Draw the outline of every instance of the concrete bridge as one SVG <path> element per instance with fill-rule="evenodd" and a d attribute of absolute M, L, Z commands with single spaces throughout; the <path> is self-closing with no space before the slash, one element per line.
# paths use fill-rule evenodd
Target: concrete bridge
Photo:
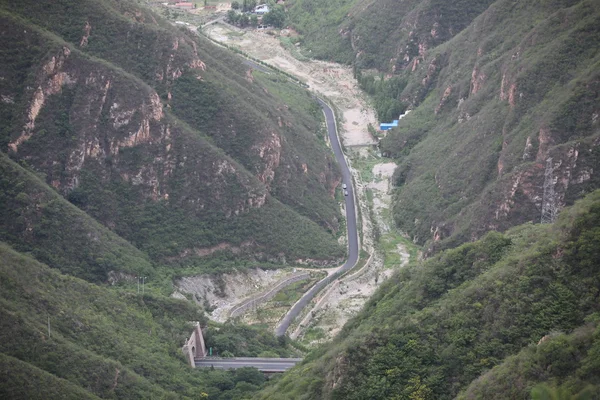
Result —
<path fill-rule="evenodd" d="M 200 358 L 195 360 L 195 367 L 213 367 L 216 369 L 234 369 L 246 367 L 253 367 L 258 369 L 262 372 L 269 373 L 273 373 L 284 372 L 303 360 L 301 358 Z"/>
<path fill-rule="evenodd" d="M 246 367 L 253 367 L 265 373 L 278 373 L 283 372 L 301 362 L 303 358 L 230 358 L 208 357 L 202 331 L 199 323 L 197 322 L 190 337 L 183 346 L 182 350 L 192 368 L 201 367 L 213 367 L 217 369 L 234 369 Z"/>

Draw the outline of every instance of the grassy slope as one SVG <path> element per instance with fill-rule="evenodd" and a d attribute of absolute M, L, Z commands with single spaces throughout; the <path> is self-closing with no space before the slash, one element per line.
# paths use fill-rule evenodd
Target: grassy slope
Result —
<path fill-rule="evenodd" d="M 91 281 L 105 281 L 109 270 L 137 274 L 149 274 L 152 267 L 146 255 L 75 207 L 43 183 L 41 179 L 12 161 L 5 154 L 0 154 L 0 232 L 0 239 L 14 246 L 21 251 L 30 253 L 39 260 L 65 273 Z"/>
<path fill-rule="evenodd" d="M 349 36 L 340 33 L 344 31 L 342 27 L 349 11 L 357 0 L 338 0 L 325 2 L 310 0 L 293 0 L 286 3 L 289 21 L 302 36 L 302 44 L 309 50 L 303 54 L 315 58 L 344 63 L 352 63 L 354 56 Z"/>
<path fill-rule="evenodd" d="M 190 321 L 203 320 L 202 312 L 190 303 L 153 295 L 142 296 L 126 290 L 117 290 L 91 284 L 79 279 L 61 274 L 28 256 L 18 253 L 5 244 L 0 242 L 0 386 L 0 392 L 12 398 L 28 398 L 38 390 L 37 396 L 43 395 L 47 398 L 166 398 L 203 398 L 202 393 L 208 393 L 211 399 L 243 398 L 259 388 L 265 379 L 257 370 L 244 370 L 236 372 L 195 370 L 188 367 L 179 348 L 191 332 Z M 268 349 L 289 357 L 290 352 L 285 343 L 279 343 L 272 334 L 259 330 L 240 327 L 208 328 L 207 345 L 223 350 L 227 349 L 235 354 L 254 356 Z M 230 339 L 235 337 L 235 343 L 229 347 Z M 225 339 L 217 335 L 229 332 Z M 48 332 L 48 320 L 50 324 L 50 336 Z"/>
<path fill-rule="evenodd" d="M 600 280 L 597 269 L 600 245 L 600 191 L 596 191 L 561 214 L 559 221 L 553 225 L 526 225 L 515 228 L 505 234 L 491 233 L 481 240 L 446 251 L 420 265 L 409 267 L 384 284 L 356 318 L 349 322 L 335 341 L 309 356 L 306 361 L 265 392 L 262 398 L 277 399 L 291 398 L 378 399 L 388 398 L 394 394 L 401 397 L 447 399 L 455 396 L 481 374 L 551 332 L 574 330 L 600 311 L 597 300 Z M 586 383 L 597 384 L 598 365 L 596 353 L 585 375 L 555 375 L 557 385 L 569 381 L 573 392 L 581 391 Z M 531 387 L 527 384 L 521 387 L 519 396 L 527 396 Z M 550 376 L 541 374 L 531 382 L 547 380 Z"/>
<path fill-rule="evenodd" d="M 24 362 L 12 357 L 0 353 L 0 396 L 9 399 L 40 399 L 38 400 L 59 398 L 66 399 L 98 399 L 100 398 L 86 391 L 82 388 L 64 379 L 55 376 L 28 363 Z"/>
<path fill-rule="evenodd" d="M 391 0 L 357 2 L 353 10 L 350 26 L 352 33 L 354 46 L 356 53 L 362 53 L 356 60 L 357 66 L 361 68 L 376 68 L 383 71 L 390 71 L 399 70 L 408 66 L 413 58 L 422 54 L 424 49 L 429 49 L 447 41 L 470 24 L 472 20 L 490 5 L 495 0 L 461 0 L 449 2 L 441 0 L 409 1 L 398 2 Z"/>
<path fill-rule="evenodd" d="M 188 305 L 171 301 L 172 314 L 167 317 L 159 302 L 156 308 L 152 306 L 156 299 L 147 304 L 145 300 L 132 294 L 116 293 L 71 277 L 61 275 L 29 257 L 16 253 L 6 245 L 2 245 L 2 309 L 1 350 L 4 354 L 18 359 L 84 388 L 101 397 L 114 397 L 118 396 L 143 397 L 142 392 L 163 397 L 166 393 L 158 382 L 164 383 L 177 374 L 190 390 L 191 382 L 201 383 L 189 373 L 178 352 L 177 346 L 183 342 L 186 332 L 187 321 L 199 318 L 198 312 Z M 50 317 L 51 337 L 47 335 L 47 317 Z M 164 319 L 153 317 L 152 311 L 159 311 Z M 112 386 L 118 373 L 118 386 Z"/>
<path fill-rule="evenodd" d="M 302 34 L 302 43 L 310 52 L 311 57 L 345 63 L 353 63 L 360 68 L 376 68 L 383 71 L 392 71 L 406 66 L 405 54 L 411 59 L 419 54 L 419 44 L 424 44 L 427 49 L 443 43 L 469 25 L 471 21 L 491 4 L 494 0 L 465 0 L 449 2 L 441 0 L 411 0 L 399 2 L 392 0 L 339 0 L 331 2 L 323 2 L 316 0 L 295 0 L 287 3 L 290 23 Z"/>

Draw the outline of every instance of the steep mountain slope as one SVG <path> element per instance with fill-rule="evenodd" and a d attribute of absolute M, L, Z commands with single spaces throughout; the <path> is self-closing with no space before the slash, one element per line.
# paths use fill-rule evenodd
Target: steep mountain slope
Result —
<path fill-rule="evenodd" d="M 292 0 L 288 2 L 290 21 L 303 36 L 303 43 L 310 51 L 311 56 L 346 63 L 352 63 L 361 69 L 376 68 L 382 71 L 391 72 L 416 65 L 428 50 L 450 39 L 470 24 L 472 20 L 488 7 L 495 0 L 464 0 L 448 2 L 441 0 L 405 0 L 400 2 L 392 0 L 339 0 L 328 2 L 321 2 L 317 0 Z"/>
<path fill-rule="evenodd" d="M 600 52 L 600 5 L 594 0 L 563 0 L 516 2 L 511 0 L 479 1 L 355 1 L 343 2 L 349 14 L 343 21 L 327 20 L 336 25 L 331 52 L 345 42 L 354 54 L 353 63 L 357 78 L 365 90 L 373 96 L 380 120 L 396 119 L 406 109 L 413 110 L 381 142 L 382 153 L 396 159 L 400 165 L 395 176 L 397 191 L 394 202 L 394 214 L 399 227 L 417 241 L 434 248 L 445 248 L 479 237 L 490 229 L 501 230 L 528 221 L 552 220 L 559 209 L 599 186 L 600 94 Z M 312 50 L 311 39 L 317 28 L 302 25 L 306 15 L 299 10 L 319 6 L 312 0 L 297 0 L 290 6 L 290 17 L 305 36 L 305 45 Z"/>
<path fill-rule="evenodd" d="M 533 384 L 546 381 L 550 386 L 561 385 L 570 393 L 577 393 L 592 385 L 593 393 L 600 393 L 597 325 L 599 312 L 600 275 L 597 268 L 600 255 L 600 191 L 596 191 L 563 212 L 556 224 L 521 225 L 503 234 L 494 232 L 475 242 L 442 252 L 423 263 L 404 270 L 384 284 L 356 318 L 350 321 L 333 343 L 318 351 L 263 394 L 264 399 L 378 399 L 393 398 L 452 399 L 464 389 L 467 396 L 477 393 L 484 394 L 488 385 L 496 385 L 498 398 L 528 398 Z M 517 359 L 527 359 L 539 364 L 545 371 L 536 371 L 536 365 L 522 366 L 527 380 L 506 388 L 500 377 L 511 370 L 502 365 L 473 383 L 482 373 L 499 364 L 515 365 L 515 358 L 507 358 L 523 350 Z M 570 332 L 585 324 L 592 324 L 575 333 L 568 339 L 556 337 L 547 342 L 545 336 L 553 332 Z M 531 345 L 541 340 L 539 350 L 532 350 Z M 509 392 L 516 397 L 500 395 Z"/>
<path fill-rule="evenodd" d="M 529 389 L 533 388 L 532 394 L 536 391 L 540 393 L 554 393 L 555 398 L 568 398 L 569 394 L 574 393 L 578 399 L 592 398 L 599 392 L 597 375 L 600 361 L 600 330 L 596 316 L 594 321 L 568 335 L 555 333 L 542 338 L 538 344 L 532 344 L 514 356 L 509 357 L 505 361 L 477 379 L 461 394 L 456 398 L 463 399 L 473 399 L 498 397 L 516 399 L 530 399 Z M 560 389 L 554 389 L 548 385 L 538 385 L 537 382 L 545 382 L 560 383 Z M 547 395 L 534 398 L 553 398 Z"/>
<path fill-rule="evenodd" d="M 243 370 L 235 372 L 190 369 L 179 348 L 191 332 L 191 321 L 204 319 L 200 309 L 189 303 L 150 294 L 143 295 L 127 290 L 116 290 L 97 285 L 63 274 L 38 262 L 31 257 L 18 253 L 5 244 L 0 242 L 0 370 L 0 395 L 4 398 L 54 398 L 165 399 L 221 399 L 242 398 L 256 389 L 265 380 L 260 372 Z M 256 349 L 256 338 L 248 336 L 236 335 L 237 345 Z M 272 337 L 269 348 L 289 356 L 289 351 Z"/>
<path fill-rule="evenodd" d="M 99 399 L 99 397 L 95 396 L 71 383 L 21 361 L 0 353 L 0 395 L 4 398 L 14 399 L 18 398 L 37 399 L 60 398 L 77 400 L 78 399 Z M 44 388 L 43 392 L 39 390 L 41 386 Z"/>
<path fill-rule="evenodd" d="M 488 230 L 501 230 L 526 221 L 540 222 L 544 211 L 551 221 L 558 210 L 598 186 L 599 138 L 599 76 L 600 54 L 595 50 L 600 36 L 600 7 L 593 1 L 512 4 L 498 0 L 466 29 L 451 40 L 429 52 L 420 67 L 416 69 L 400 97 L 415 108 L 382 143 L 382 149 L 402 162 L 396 174 L 396 183 L 401 187 L 396 196 L 394 210 L 398 224 L 421 242 L 446 240 L 444 246 L 478 237 Z"/>
<path fill-rule="evenodd" d="M 77 208 L 47 186 L 36 176 L 8 159 L 5 154 L 0 154 L 0 234 L 0 240 L 9 243 L 22 252 L 29 252 L 37 259 L 67 274 L 94 282 L 106 282 L 111 271 L 141 275 L 148 275 L 152 270 L 152 265 L 146 255 Z"/>
<path fill-rule="evenodd" d="M 293 109 L 253 80 L 251 71 L 240 59 L 186 31 L 179 30 L 132 2 L 63 0 L 49 4 L 36 1 L 2 4 L 0 83 L 0 114 L 7 123 L 2 127 L 1 144 L 10 157 L 45 176 L 44 180 L 70 201 L 146 253 L 155 261 L 202 264 L 207 256 L 241 257 L 253 260 L 278 261 L 303 259 L 336 260 L 344 253 L 336 241 L 339 213 L 332 195 L 340 179 L 334 160 L 317 136 L 320 115 L 308 95 Z"/>

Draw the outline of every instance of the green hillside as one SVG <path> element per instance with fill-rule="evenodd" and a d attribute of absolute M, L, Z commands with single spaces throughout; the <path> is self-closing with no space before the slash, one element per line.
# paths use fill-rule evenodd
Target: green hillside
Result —
<path fill-rule="evenodd" d="M 66 199 L 147 254 L 153 263 L 187 265 L 210 270 L 219 259 L 231 267 L 234 261 L 282 263 L 305 259 L 334 263 L 342 257 L 345 250 L 337 244 L 340 213 L 333 194 L 341 178 L 336 164 L 319 133 L 323 119 L 313 99 L 306 93 L 287 100 L 277 94 L 301 90 L 278 76 L 269 83 L 275 90 L 268 90 L 240 58 L 185 30 L 179 30 L 134 2 L 91 1 L 77 2 L 64 0 L 49 4 L 37 1 L 1 4 L 0 13 L 2 24 L 0 68 L 1 115 L 3 120 L 0 142 L 2 150 L 21 165 L 35 172 Z"/>
<path fill-rule="evenodd" d="M 530 392 L 533 399 L 554 398 L 567 398 L 584 399 L 597 397 L 600 384 L 598 373 L 600 366 L 600 331 L 596 314 L 585 327 L 577 329 L 569 335 L 556 333 L 546 336 L 537 344 L 532 344 L 514 356 L 509 357 L 501 364 L 495 367 L 476 380 L 462 393 L 456 398 L 460 399 L 473 399 L 499 397 L 517 399 L 530 399 Z"/>
<path fill-rule="evenodd" d="M 598 42 L 600 10 L 593 2 L 585 1 L 556 4 L 523 3 L 517 7 L 501 1 L 495 3 L 466 29 L 449 41 L 430 51 L 420 68 L 414 72 L 400 98 L 415 109 L 382 142 L 382 150 L 401 163 L 395 175 L 398 188 L 394 202 L 394 215 L 400 227 L 422 243 L 431 240 L 434 247 L 447 247 L 481 235 L 490 230 L 504 230 L 519 223 L 541 221 L 545 184 L 552 182 L 552 208 L 559 209 L 597 187 L 598 147 L 599 126 L 594 116 L 598 107 L 598 68 L 600 60 L 596 47 Z"/>
<path fill-rule="evenodd" d="M 95 396 L 70 382 L 57 377 L 31 365 L 15 358 L 0 354 L 0 394 L 3 398 L 12 399 L 37 399 L 60 398 L 77 400 L 78 399 L 99 399 L 100 397 Z M 43 391 L 39 389 L 43 387 Z"/>
<path fill-rule="evenodd" d="M 222 399 L 243 398 L 259 388 L 264 381 L 263 375 L 255 370 L 240 370 L 236 372 L 196 370 L 189 367 L 180 349 L 192 330 L 191 320 L 206 321 L 201 311 L 190 303 L 154 295 L 141 295 L 132 290 L 101 287 L 61 273 L 38 262 L 31 257 L 18 253 L 2 242 L 0 247 L 0 393 L 3 398 L 126 398 L 205 399 Z M 223 350 L 237 351 L 239 355 L 254 356 L 265 350 L 278 352 L 285 357 L 294 353 L 284 344 L 279 344 L 272 334 L 255 330 L 205 327 L 208 346 Z M 219 337 L 219 332 L 235 335 L 237 348 L 231 347 L 224 338 Z"/>
<path fill-rule="evenodd" d="M 299 356 L 301 347 L 258 326 L 211 323 L 195 302 L 170 299 L 173 277 L 259 266 L 274 268 L 293 263 L 335 264 L 343 260 L 339 204 L 334 197 L 342 178 L 326 142 L 322 111 L 310 93 L 281 74 L 255 71 L 238 55 L 156 15 L 137 0 L 0 1 L 0 398 L 315 399 L 363 400 L 394 399 L 600 399 L 600 97 L 600 4 L 595 0 L 377 0 L 286 0 L 287 23 L 299 33 L 298 54 L 352 65 L 358 83 L 369 96 L 381 122 L 396 119 L 406 111 L 397 128 L 381 134 L 380 153 L 399 164 L 393 178 L 392 214 L 398 229 L 425 249 L 423 258 L 394 273 L 332 342 L 309 353 L 301 364 L 271 381 L 255 369 L 228 371 L 189 368 L 180 349 L 196 320 L 201 323 L 208 346 L 224 356 Z M 148 277 L 140 294 L 136 276 Z"/>
<path fill-rule="evenodd" d="M 355 56 L 348 35 L 343 29 L 346 24 L 349 11 L 357 0 L 336 0 L 324 2 L 316 0 L 289 0 L 286 5 L 288 9 L 288 20 L 301 35 L 302 43 L 307 49 L 306 54 L 316 58 L 348 64 L 352 62 Z"/>
<path fill-rule="evenodd" d="M 352 64 L 359 84 L 369 95 L 381 122 L 387 122 L 410 110 L 380 142 L 381 152 L 399 164 L 394 176 L 393 216 L 400 229 L 426 248 L 428 260 L 400 271 L 380 288 L 357 317 L 347 323 L 333 343 L 324 346 L 258 397 L 266 399 L 379 399 L 598 398 L 600 391 L 598 352 L 598 327 L 600 198 L 598 172 L 600 167 L 599 82 L 600 7 L 597 1 L 581 0 L 515 2 L 510 0 L 480 1 L 339 1 L 339 14 L 328 12 L 331 4 L 309 0 L 289 1 L 289 19 L 300 34 L 303 54 Z M 317 41 L 323 31 L 327 40 Z"/>
<path fill-rule="evenodd" d="M 290 20 L 303 36 L 304 53 L 351 63 L 361 87 L 370 94 L 381 123 L 396 119 L 406 110 L 412 110 L 380 143 L 381 153 L 394 159 L 400 165 L 395 175 L 396 190 L 393 211 L 398 226 L 415 240 L 433 250 L 452 247 L 481 236 L 490 230 L 504 230 L 527 221 L 540 222 L 543 208 L 558 210 L 599 186 L 598 176 L 600 123 L 597 117 L 600 102 L 598 89 L 599 75 L 600 8 L 596 0 L 564 0 L 515 2 L 511 0 L 479 1 L 369 1 L 355 0 L 343 2 L 344 17 L 328 12 L 330 4 L 311 0 L 295 0 L 289 4 Z M 315 39 L 324 28 L 329 30 L 328 40 L 319 42 Z M 551 185 L 555 195 L 544 198 L 544 187 L 548 193 Z M 348 50 L 355 56 L 348 60 Z M 319 16 L 313 19 L 308 10 Z"/>
<path fill-rule="evenodd" d="M 302 43 L 312 57 L 355 65 L 361 69 L 374 68 L 383 71 L 396 71 L 404 68 L 412 62 L 415 56 L 422 56 L 424 52 L 448 40 L 465 28 L 495 0 L 463 0 L 450 2 L 441 0 L 405 0 L 401 2 L 390 0 L 339 0 L 328 2 L 313 0 L 291 0 L 285 3 L 288 8 L 289 20 L 302 36 Z"/>
<path fill-rule="evenodd" d="M 332 343 L 315 352 L 262 395 L 263 399 L 385 399 L 389 398 L 452 399 L 464 390 L 470 398 L 485 398 L 484 393 L 496 393 L 499 398 L 529 398 L 532 387 L 543 382 L 552 387 L 560 387 L 573 395 L 591 385 L 596 396 L 600 391 L 597 324 L 600 310 L 598 301 L 600 278 L 597 268 L 600 257 L 600 191 L 596 191 L 563 212 L 556 224 L 518 226 L 504 234 L 490 233 L 479 241 L 445 251 L 420 264 L 404 269 L 383 285 L 356 318 L 350 321 Z M 519 372 L 510 367 L 522 361 L 523 381 L 515 385 L 503 380 L 507 373 L 513 376 Z M 548 342 L 532 347 L 548 334 L 554 337 Z M 570 336 L 556 336 L 557 332 L 574 333 Z M 495 366 L 487 375 L 477 378 Z"/>
<path fill-rule="evenodd" d="M 149 274 L 152 270 L 152 265 L 146 255 L 78 209 L 48 187 L 36 176 L 13 162 L 4 154 L 0 154 L 0 232 L 0 240 L 10 244 L 22 252 L 28 252 L 37 259 L 67 274 L 95 282 L 105 282 L 110 271 L 121 272 L 132 274 Z"/>

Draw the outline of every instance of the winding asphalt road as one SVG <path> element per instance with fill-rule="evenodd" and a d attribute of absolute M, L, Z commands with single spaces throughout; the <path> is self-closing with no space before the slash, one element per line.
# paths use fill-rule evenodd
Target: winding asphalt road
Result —
<path fill-rule="evenodd" d="M 349 269 L 353 268 L 358 260 L 358 255 L 359 251 L 355 201 L 352 177 L 344 156 L 338 136 L 334 114 L 330 106 L 318 97 L 317 100 L 321 106 L 325 115 L 328 133 L 332 148 L 341 170 L 343 181 L 347 186 L 348 196 L 345 196 L 345 204 L 347 224 L 348 246 L 348 258 L 344 264 L 334 273 L 318 282 L 297 301 L 284 317 L 280 323 L 276 328 L 275 332 L 276 336 L 283 336 L 295 318 L 299 315 L 302 310 L 322 288 L 338 278 Z"/>

